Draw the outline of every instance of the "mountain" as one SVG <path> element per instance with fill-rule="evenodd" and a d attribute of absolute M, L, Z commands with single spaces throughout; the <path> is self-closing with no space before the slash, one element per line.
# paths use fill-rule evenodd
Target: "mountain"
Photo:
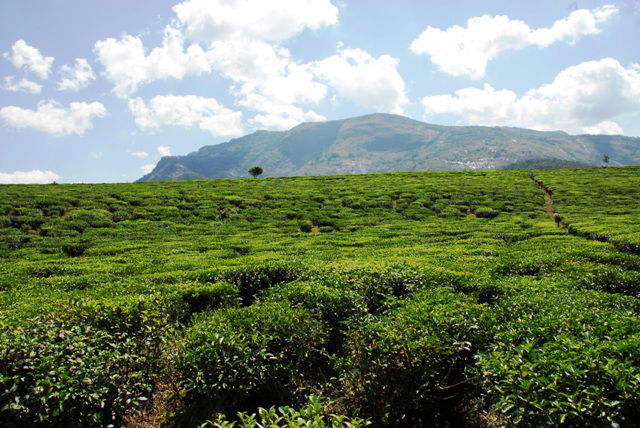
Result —
<path fill-rule="evenodd" d="M 599 166 L 597 165 L 589 164 L 568 160 L 552 158 L 534 158 L 514 162 L 499 169 L 504 170 L 537 170 L 552 169 L 575 168 L 591 168 Z"/>
<path fill-rule="evenodd" d="M 255 165 L 262 166 L 265 177 L 307 175 L 321 175 L 394 172 L 399 171 L 438 171 L 498 169 L 516 162 L 534 158 L 549 158 L 598 165 L 605 154 L 610 157 L 610 165 L 640 165 L 640 138 L 603 135 L 570 135 L 564 132 L 543 132 L 511 127 L 443 126 L 429 124 L 396 115 L 384 114 L 373 114 L 349 119 L 301 124 L 287 131 L 261 131 L 221 144 L 206 146 L 185 156 L 164 156 L 152 171 L 138 181 L 169 181 L 248 177 L 247 170 Z"/>

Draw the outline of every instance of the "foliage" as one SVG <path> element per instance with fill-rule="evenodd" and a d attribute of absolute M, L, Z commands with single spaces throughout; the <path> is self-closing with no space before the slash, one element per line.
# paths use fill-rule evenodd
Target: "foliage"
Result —
<path fill-rule="evenodd" d="M 542 170 L 568 168 L 593 168 L 595 165 L 581 162 L 552 158 L 535 158 L 533 159 L 528 159 L 515 162 L 500 168 L 502 170 Z"/>
<path fill-rule="evenodd" d="M 399 424 L 414 426 L 452 422 L 456 416 L 456 407 L 462 395 L 474 387 L 473 355 L 489 341 L 495 320 L 491 310 L 448 288 L 437 288 L 416 293 L 409 301 L 395 309 L 387 316 L 356 325 L 348 334 L 343 391 L 348 401 L 368 415 L 372 415 L 379 425 Z"/>
<path fill-rule="evenodd" d="M 256 178 L 263 173 L 263 169 L 259 166 L 254 166 L 248 170 L 248 172 L 252 177 Z"/>
<path fill-rule="evenodd" d="M 0 418 L 3 425 L 30 426 L 42 424 L 64 426 L 118 424 L 132 407 L 144 402 L 149 398 L 158 364 L 156 357 L 167 331 L 166 320 L 162 315 L 146 307 L 147 301 L 132 301 L 127 312 L 118 307 L 76 305 L 70 315 L 59 318 L 37 318 L 25 327 L 4 327 L 0 337 Z"/>
<path fill-rule="evenodd" d="M 208 414 L 212 411 L 232 414 L 250 405 L 270 405 L 286 403 L 312 385 L 315 378 L 321 375 L 323 357 L 322 348 L 326 335 L 324 328 L 305 310 L 291 307 L 285 302 L 266 302 L 239 309 L 229 309 L 197 318 L 193 325 L 184 334 L 184 339 L 177 339 L 176 348 L 172 353 L 170 367 L 174 370 L 179 384 L 186 392 L 185 401 L 191 416 Z"/>
<path fill-rule="evenodd" d="M 264 427 L 313 428 L 323 428 L 327 427 L 338 428 L 342 427 L 347 428 L 355 428 L 369 425 L 369 421 L 359 418 L 350 418 L 343 415 L 331 414 L 327 414 L 319 397 L 312 395 L 309 398 L 309 404 L 301 409 L 297 410 L 289 406 L 271 407 L 269 409 L 259 408 L 257 413 L 249 414 L 245 412 L 238 413 L 238 421 L 229 421 L 222 415 L 214 422 L 209 422 L 200 426 L 203 428 L 207 426 L 211 426 L 215 428 L 231 428 L 235 427 L 252 428 L 257 426 Z"/>
<path fill-rule="evenodd" d="M 282 423 L 289 418 L 347 425 L 363 417 L 383 426 L 420 425 L 633 425 L 638 418 L 638 337 L 640 174 L 638 168 L 596 168 L 528 173 L 520 171 L 363 175 L 162 183 L 74 185 L 2 185 L 0 193 L 0 425 L 70 425 L 99 426 L 128 424 L 130 414 L 155 414 L 167 424 L 194 426 L 220 413 L 223 423 Z M 560 226 L 547 214 L 538 179 L 551 191 Z M 322 413 L 305 413 L 309 395 L 324 395 Z"/>
<path fill-rule="evenodd" d="M 524 426 L 556 426 L 562 424 L 573 426 L 633 426 L 640 416 L 640 323 L 637 317 L 640 305 L 636 299 L 596 293 L 551 290 L 547 292 L 524 292 L 501 302 L 504 318 L 498 325 L 496 339 L 489 352 L 481 358 L 481 364 L 486 376 L 485 387 L 494 394 L 496 413 L 505 425 Z"/>

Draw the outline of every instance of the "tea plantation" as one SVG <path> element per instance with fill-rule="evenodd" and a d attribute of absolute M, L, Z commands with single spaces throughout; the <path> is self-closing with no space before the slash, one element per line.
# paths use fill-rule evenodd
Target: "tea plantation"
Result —
<path fill-rule="evenodd" d="M 128 184 L 0 185 L 0 426 L 289 426 L 293 427 L 422 426 L 640 426 L 640 167 L 561 170 L 398 174 Z"/>

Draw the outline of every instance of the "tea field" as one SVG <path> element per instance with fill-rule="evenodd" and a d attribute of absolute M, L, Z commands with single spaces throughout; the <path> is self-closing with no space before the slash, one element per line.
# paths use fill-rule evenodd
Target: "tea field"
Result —
<path fill-rule="evenodd" d="M 640 167 L 526 171 L 419 173 L 126 184 L 0 185 L 0 426 L 290 426 L 294 427 L 419 426 L 640 426 Z"/>

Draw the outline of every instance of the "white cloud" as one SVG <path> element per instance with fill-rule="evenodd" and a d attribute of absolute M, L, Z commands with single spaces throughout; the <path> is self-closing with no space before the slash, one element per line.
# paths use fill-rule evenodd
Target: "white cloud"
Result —
<path fill-rule="evenodd" d="M 155 164 L 146 164 L 141 167 L 141 168 L 144 174 L 148 174 L 155 168 Z"/>
<path fill-rule="evenodd" d="M 146 158 L 150 155 L 148 153 L 143 151 L 138 151 L 140 152 L 134 152 L 130 153 L 132 156 L 140 158 Z"/>
<path fill-rule="evenodd" d="M 47 101 L 41 101 L 35 111 L 14 106 L 10 106 L 0 109 L 0 117 L 9 125 L 20 128 L 31 128 L 40 131 L 56 135 L 69 135 L 74 133 L 82 136 L 86 130 L 92 128 L 92 119 L 107 116 L 107 111 L 101 103 L 97 102 L 88 103 L 82 102 L 71 102 L 67 108 L 52 100 Z"/>
<path fill-rule="evenodd" d="M 141 38 L 127 35 L 118 40 L 110 38 L 96 43 L 94 49 L 98 59 L 105 67 L 104 75 L 114 84 L 114 93 L 121 97 L 127 97 L 134 93 L 141 84 L 170 77 L 180 79 L 188 75 L 215 71 L 232 81 L 230 90 L 239 105 L 256 112 L 249 122 L 272 128 L 287 128 L 306 120 L 321 120 L 325 119 L 304 104 L 317 104 L 326 96 L 327 88 L 310 71 L 308 65 L 298 63 L 292 59 L 288 50 L 268 42 L 282 42 L 307 28 L 316 29 L 337 23 L 338 9 L 328 0 L 276 0 L 267 2 L 255 0 L 187 0 L 174 6 L 176 17 L 173 26 L 166 27 L 162 46 L 152 50 L 147 56 Z M 202 105 L 197 103 L 186 118 L 170 117 L 168 124 L 191 126 L 195 124 L 215 135 L 236 135 L 241 128 L 239 112 L 210 112 L 196 119 L 191 118 Z M 160 126 L 154 116 L 171 116 L 164 106 L 148 109 L 142 100 L 131 100 L 129 105 L 140 127 L 154 128 Z M 197 41 L 186 48 L 185 37 Z M 203 49 L 197 42 L 207 42 L 207 50 Z M 228 117 L 230 113 L 237 115 L 237 119 Z"/>
<path fill-rule="evenodd" d="M 95 80 L 95 76 L 91 67 L 88 63 L 86 59 L 80 58 L 76 58 L 74 66 L 65 65 L 60 68 L 60 73 L 62 78 L 58 83 L 58 90 L 65 90 L 78 91 L 83 88 L 87 87 L 92 80 Z"/>
<path fill-rule="evenodd" d="M 60 179 L 60 177 L 55 173 L 51 171 L 31 170 L 33 171 L 18 171 L 11 173 L 0 173 L 0 184 L 46 184 Z"/>
<path fill-rule="evenodd" d="M 285 40 L 307 28 L 314 29 L 336 24 L 338 20 L 338 9 L 328 0 L 204 0 L 187 0 L 174 6 L 173 9 L 176 14 L 178 22 L 182 24 L 186 34 L 192 39 L 211 42 L 226 39 L 248 39 L 277 42 Z"/>
<path fill-rule="evenodd" d="M 40 79 L 45 79 L 49 76 L 54 59 L 53 57 L 46 57 L 41 54 L 39 50 L 29 45 L 23 40 L 18 40 L 13 45 L 10 52 L 6 52 L 2 55 L 16 67 L 25 69 L 37 75 Z"/>
<path fill-rule="evenodd" d="M 158 153 L 162 156 L 171 156 L 171 150 L 169 146 L 159 145 L 157 148 Z"/>
<path fill-rule="evenodd" d="M 485 76 L 487 63 L 502 51 L 520 49 L 531 45 L 541 47 L 546 47 L 558 41 L 566 40 L 573 42 L 585 35 L 599 34 L 600 25 L 618 13 L 618 9 L 610 4 L 593 10 L 582 9 L 574 11 L 567 17 L 557 21 L 549 28 L 532 29 L 523 21 L 511 19 L 506 15 L 492 16 L 486 15 L 470 18 L 464 28 L 456 25 L 444 30 L 428 26 L 424 32 L 410 44 L 410 50 L 416 54 L 426 54 L 442 71 L 455 76 L 467 76 L 473 79 L 479 79 Z"/>
<path fill-rule="evenodd" d="M 328 0 L 276 0 L 267 2 L 254 0 L 187 0 L 174 6 L 176 18 L 172 26 L 166 27 L 162 46 L 154 49 L 147 55 L 141 39 L 127 34 L 118 40 L 111 38 L 97 42 L 94 48 L 97 58 L 105 67 L 104 75 L 114 84 L 113 92 L 120 97 L 129 97 L 144 83 L 171 77 L 180 79 L 188 75 L 216 71 L 232 81 L 230 91 L 236 98 L 238 104 L 256 113 L 249 122 L 272 128 L 287 128 L 306 120 L 323 120 L 323 118 L 304 104 L 317 104 L 325 97 L 327 89 L 309 69 L 308 65 L 298 63 L 292 59 L 288 50 L 267 42 L 282 42 L 307 28 L 316 29 L 337 23 L 338 9 Z M 199 127 L 216 135 L 236 135 L 240 129 L 241 113 L 228 111 L 206 112 L 202 118 L 197 111 L 204 108 L 200 102 L 190 109 L 186 118 L 179 118 L 160 105 L 164 99 L 157 98 L 158 105 L 148 108 L 142 100 L 132 100 L 128 103 L 140 127 L 154 128 L 160 126 L 155 116 L 171 116 L 166 123 L 183 126 L 191 126 L 197 123 Z M 185 36 L 196 42 L 186 47 Z M 203 49 L 197 42 L 207 42 L 207 50 Z M 229 120 L 230 112 L 237 116 Z M 189 106 L 181 105 L 183 110 Z"/>
<path fill-rule="evenodd" d="M 140 85 L 154 80 L 172 78 L 181 79 L 188 75 L 197 74 L 210 71 L 209 59 L 202 48 L 196 44 L 192 44 L 185 49 L 183 36 L 180 31 L 167 25 L 164 31 L 163 46 L 153 49 L 147 56 L 141 38 L 129 35 L 125 35 L 119 40 L 111 38 L 96 42 L 94 49 L 98 59 L 105 67 L 105 75 L 114 85 L 113 91 L 116 95 L 125 98 L 136 91 Z"/>
<path fill-rule="evenodd" d="M 486 83 L 483 88 L 464 88 L 452 94 L 423 97 L 422 103 L 428 113 L 453 113 L 461 115 L 470 123 L 482 125 L 496 125 L 521 126 L 541 130 L 564 130 L 571 133 L 620 134 L 624 131 L 613 119 L 620 115 L 640 112 L 640 66 L 636 65 L 626 68 L 613 58 L 606 58 L 599 61 L 588 61 L 568 68 L 560 72 L 552 82 L 530 90 L 521 97 L 509 89 L 497 90 Z"/>
<path fill-rule="evenodd" d="M 317 104 L 325 97 L 327 90 L 326 86 L 316 80 L 308 65 L 295 63 L 292 59 L 289 51 L 261 41 L 237 40 L 213 42 L 210 52 L 213 68 L 234 82 L 231 91 L 238 99 L 238 103 L 244 107 L 259 112 L 250 122 L 273 128 L 289 128 L 303 121 L 310 120 L 323 120 L 324 117 L 311 110 L 305 110 L 297 104 Z"/>
<path fill-rule="evenodd" d="M 3 89 L 9 91 L 23 91 L 28 92 L 32 94 L 39 94 L 42 89 L 42 85 L 24 78 L 16 82 L 15 76 L 6 76 L 5 79 Z"/>
<path fill-rule="evenodd" d="M 388 55 L 382 55 L 377 58 L 372 57 L 369 53 L 361 49 L 340 49 L 338 54 L 316 62 L 312 66 L 314 73 L 328 81 L 330 86 L 334 88 L 340 96 L 349 99 L 362 106 L 374 109 L 379 112 L 385 112 L 403 114 L 403 105 L 407 103 L 404 81 L 397 70 L 398 60 Z"/>
<path fill-rule="evenodd" d="M 240 135 L 243 131 L 241 121 L 243 113 L 231 110 L 219 104 L 215 99 L 196 96 L 180 96 L 168 95 L 166 96 L 157 96 L 151 99 L 148 104 L 140 98 L 131 99 L 128 104 L 138 126 L 149 129 L 169 125 L 187 127 L 197 126 L 202 130 L 218 136 Z"/>

